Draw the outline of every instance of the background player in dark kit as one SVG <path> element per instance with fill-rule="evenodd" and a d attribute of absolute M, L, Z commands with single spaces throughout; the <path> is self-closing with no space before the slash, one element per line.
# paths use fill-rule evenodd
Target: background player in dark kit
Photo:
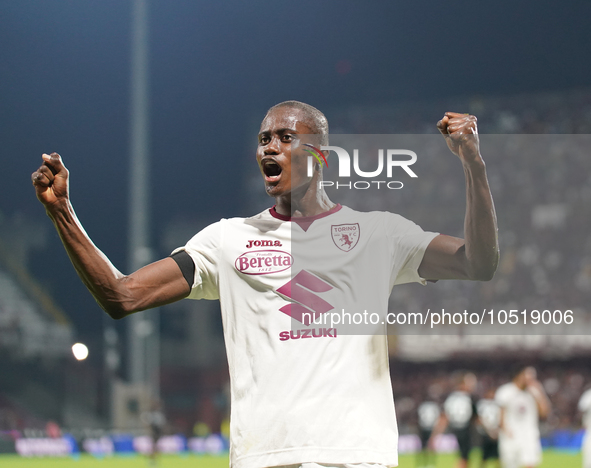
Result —
<path fill-rule="evenodd" d="M 417 467 L 434 467 L 436 463 L 436 452 L 429 443 L 433 430 L 439 419 L 441 414 L 440 405 L 426 394 L 423 402 L 417 407 L 418 427 L 419 436 L 421 443 L 421 448 L 417 455 Z"/>
<path fill-rule="evenodd" d="M 494 400 L 495 389 L 491 389 L 486 392 L 484 397 L 478 401 L 477 406 L 479 421 L 478 430 L 481 435 L 481 468 L 486 465 L 487 461 L 491 460 L 495 462 L 495 466 L 499 466 L 498 439 L 498 434 L 500 426 L 500 409 Z"/>
<path fill-rule="evenodd" d="M 477 412 L 472 393 L 473 393 L 477 383 L 476 377 L 473 373 L 467 372 L 458 372 L 452 377 L 455 381 L 455 390 L 448 396 L 443 405 L 443 411 L 435 427 L 431 436 L 430 445 L 432 446 L 436 437 L 443 432 L 449 427 L 450 431 L 456 436 L 458 442 L 460 457 L 458 464 L 458 468 L 465 468 L 468 463 L 469 457 L 472 447 L 471 434 L 472 426 L 477 417 Z"/>

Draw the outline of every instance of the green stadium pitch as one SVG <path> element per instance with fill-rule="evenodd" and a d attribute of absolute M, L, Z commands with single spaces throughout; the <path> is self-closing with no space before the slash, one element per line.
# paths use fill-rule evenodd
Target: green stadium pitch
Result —
<path fill-rule="evenodd" d="M 145 468 L 151 466 L 147 458 L 140 456 L 116 456 L 99 459 L 88 455 L 83 455 L 78 458 L 23 458 L 17 455 L 0 455 L 0 467 L 5 468 Z M 161 468 L 228 468 L 228 456 L 197 456 L 193 455 L 179 456 L 164 456 L 159 457 L 156 467 Z M 546 450 L 544 454 L 543 462 L 538 468 L 581 468 L 582 462 L 580 453 L 552 451 Z M 437 457 L 436 468 L 455 468 L 457 461 L 457 456 L 448 454 L 442 454 Z M 400 455 L 399 466 L 403 468 L 416 468 L 416 462 L 415 455 Z M 470 467 L 479 467 L 479 454 L 476 450 L 471 454 Z M 492 462 L 486 465 L 491 468 L 495 466 Z"/>
<path fill-rule="evenodd" d="M 150 460 L 146 457 L 136 455 L 128 456 L 117 456 L 98 458 L 85 454 L 77 458 L 69 457 L 54 457 L 24 458 L 17 455 L 0 455 L 0 467 L 5 468 L 149 468 L 154 466 L 158 468 L 229 468 L 228 456 L 163 455 L 159 457 L 156 465 L 151 465 Z"/>

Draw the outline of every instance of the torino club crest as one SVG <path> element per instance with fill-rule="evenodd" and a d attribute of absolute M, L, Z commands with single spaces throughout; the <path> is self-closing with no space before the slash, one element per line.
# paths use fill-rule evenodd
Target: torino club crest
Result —
<path fill-rule="evenodd" d="M 358 243 L 360 235 L 360 227 L 358 223 L 353 224 L 331 225 L 331 232 L 333 241 L 338 248 L 346 252 L 352 250 Z"/>

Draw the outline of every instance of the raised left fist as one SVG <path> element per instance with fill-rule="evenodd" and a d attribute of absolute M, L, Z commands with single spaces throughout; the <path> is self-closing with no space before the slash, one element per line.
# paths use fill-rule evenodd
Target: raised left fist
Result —
<path fill-rule="evenodd" d="M 463 163 L 470 163 L 481 159 L 479 148 L 479 142 L 476 116 L 451 112 L 446 112 L 443 118 L 436 124 L 439 130 L 445 138 L 449 149 L 460 158 Z"/>

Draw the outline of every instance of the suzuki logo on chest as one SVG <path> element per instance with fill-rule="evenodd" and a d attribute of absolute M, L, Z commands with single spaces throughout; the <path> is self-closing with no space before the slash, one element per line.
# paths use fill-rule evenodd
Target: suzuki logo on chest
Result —
<path fill-rule="evenodd" d="M 346 252 L 348 252 L 354 248 L 358 244 L 360 236 L 360 227 L 358 223 L 352 224 L 331 225 L 331 233 L 333 241 L 338 248 Z"/>
<path fill-rule="evenodd" d="M 330 284 L 306 270 L 301 270 L 291 281 L 277 289 L 277 292 L 293 301 L 279 309 L 283 313 L 306 325 L 310 325 L 311 321 L 334 308 L 332 305 L 314 293 L 321 293 L 329 291 L 334 288 Z"/>

